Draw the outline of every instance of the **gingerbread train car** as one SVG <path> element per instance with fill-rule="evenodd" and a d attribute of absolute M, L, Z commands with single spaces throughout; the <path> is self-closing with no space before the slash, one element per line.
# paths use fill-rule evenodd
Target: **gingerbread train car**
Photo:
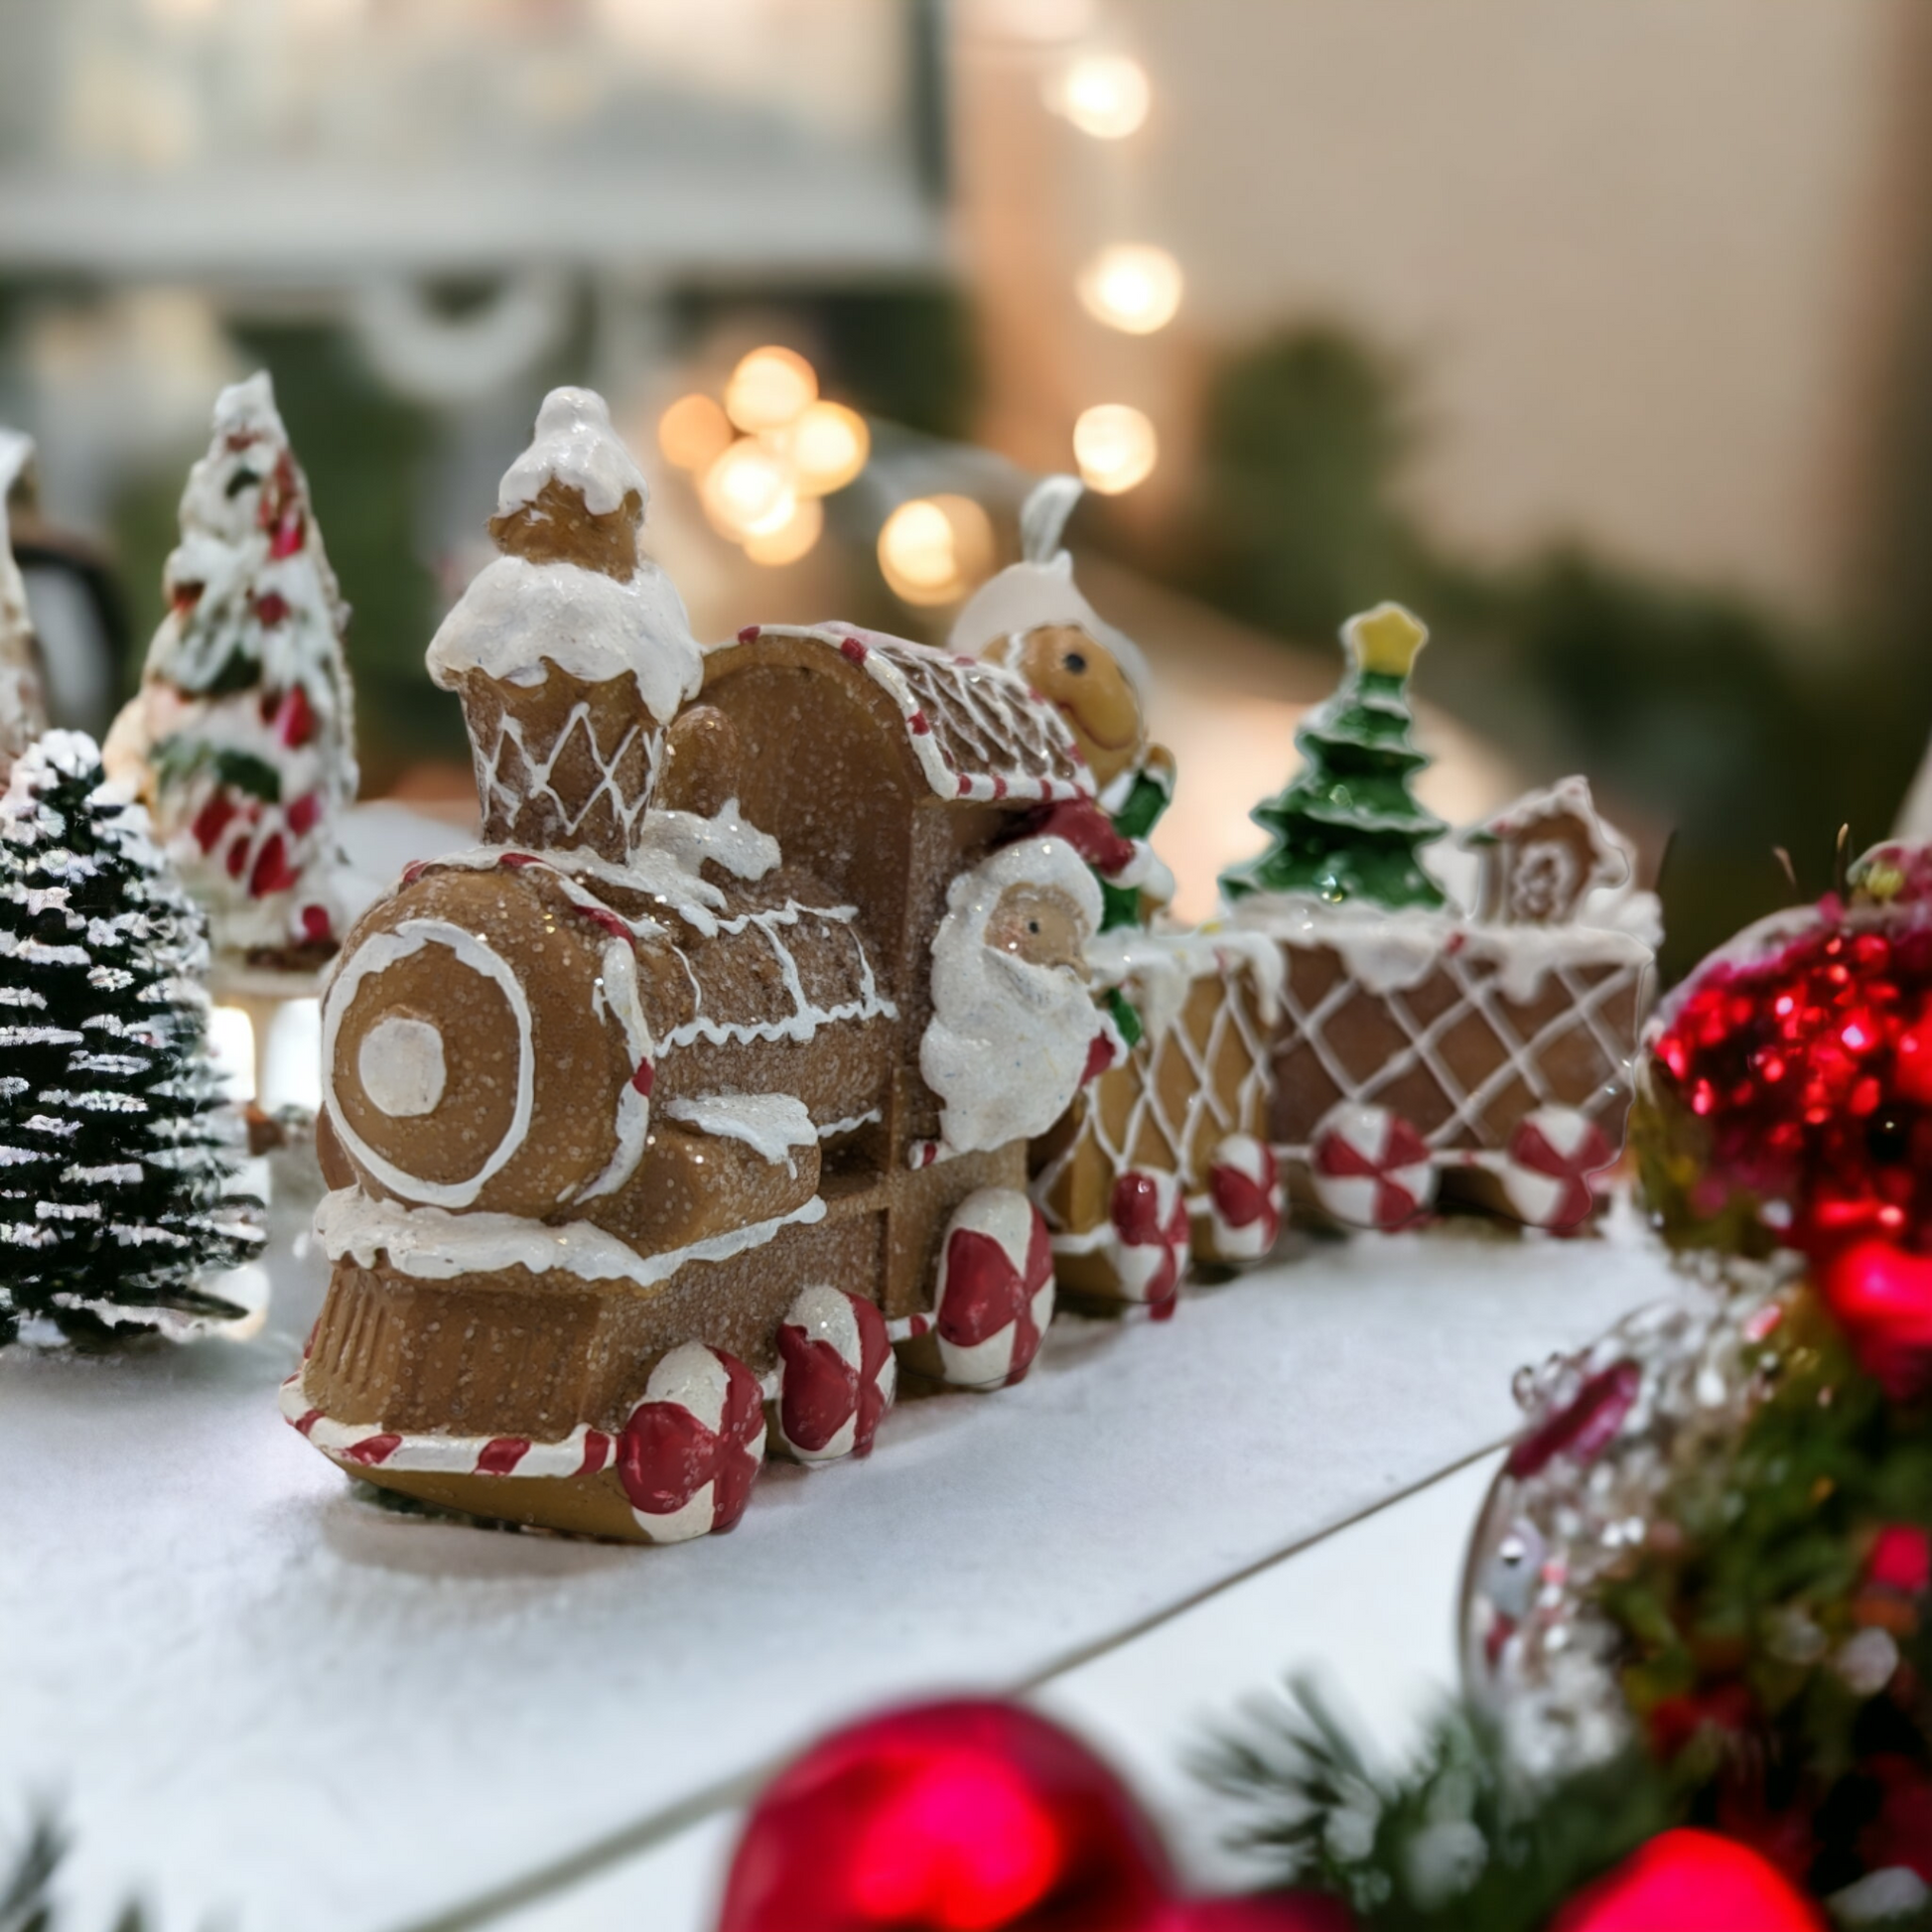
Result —
<path fill-rule="evenodd" d="M 490 529 L 497 548 L 430 644 L 431 675 L 461 700 L 475 759 L 483 844 L 412 869 L 348 933 L 324 991 L 320 1154 L 330 1189 L 315 1222 L 332 1278 L 308 1350 L 281 1397 L 287 1421 L 350 1475 L 435 1506 L 570 1532 L 665 1544 L 733 1526 L 768 1450 L 814 1466 L 868 1453 L 903 1370 L 932 1382 L 990 1391 L 1026 1375 L 1060 1295 L 1167 1314 L 1191 1263 L 1254 1261 L 1272 1249 L 1290 1192 L 1341 1218 L 1388 1226 L 1421 1210 L 1436 1173 L 1476 1175 L 1506 1211 L 1554 1226 L 1587 1211 L 1589 1165 L 1610 1158 L 1649 955 L 1639 939 L 1545 914 L 1575 911 L 1621 856 L 1572 789 L 1490 828 L 1486 916 L 1383 907 L 1263 878 L 1209 930 L 1176 931 L 1159 917 L 1173 884 L 1147 841 L 1173 786 L 1173 760 L 1147 740 L 1145 668 L 1078 594 L 1057 535 L 1071 496 L 1056 481 L 1028 508 L 1027 555 L 966 610 L 951 652 L 845 626 L 756 626 L 701 652 L 674 587 L 638 550 L 648 488 L 589 391 L 557 390 L 501 487 Z M 1403 877 L 1385 809 L 1355 861 Z M 1470 1011 L 1503 1046 L 1485 1061 L 1463 1036 Z M 1558 1203 L 1513 1179 L 1513 1165 L 1563 1187 Z M 1374 1064 L 1356 1032 L 1401 1030 Z M 1570 1168 L 1546 1173 L 1532 1135 Z"/>
<path fill-rule="evenodd" d="M 1041 810 L 1090 800 L 1093 786 L 1058 716 L 1001 668 L 847 628 L 753 631 L 701 658 L 671 587 L 635 551 L 645 491 L 592 396 L 564 391 L 547 402 L 535 450 L 506 480 L 492 530 L 503 553 L 474 584 L 431 646 L 432 673 L 461 695 L 476 752 L 485 845 L 418 868 L 350 933 L 324 999 L 322 1155 L 332 1189 L 317 1217 L 332 1285 L 284 1412 L 316 1447 L 362 1479 L 473 1513 L 606 1536 L 672 1541 L 732 1524 L 769 1440 L 805 1462 L 865 1453 L 895 1391 L 897 1359 L 955 1385 L 993 1387 L 1024 1375 L 1053 1310 L 1051 1249 L 1027 1187 L 1028 1147 L 1119 1046 L 1087 989 L 1083 954 L 1099 918 L 1099 886 L 1070 844 L 1033 829 Z"/>

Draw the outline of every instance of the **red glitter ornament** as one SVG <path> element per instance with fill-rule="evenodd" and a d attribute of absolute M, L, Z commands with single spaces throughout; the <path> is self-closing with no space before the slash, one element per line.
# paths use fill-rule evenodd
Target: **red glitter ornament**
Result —
<path fill-rule="evenodd" d="M 1932 1251 L 1932 854 L 1880 846 L 1853 869 L 1854 896 L 1762 921 L 1706 962 L 1666 1004 L 1649 1039 L 1645 1078 L 1651 1121 L 1661 1127 L 1663 1161 L 1693 1225 L 1714 1223 L 1742 1204 L 1771 1237 L 1820 1257 L 1870 1238 L 1915 1251 Z"/>
<path fill-rule="evenodd" d="M 1827 1921 L 1764 1858 L 1726 1839 L 1695 1830 L 1675 1830 L 1648 1841 L 1606 1876 L 1572 1899 L 1553 1919 L 1550 1932 L 1823 1932 Z"/>
<path fill-rule="evenodd" d="M 1333 1899 L 1289 1896 L 1188 1902 L 1175 1897 L 1171 1864 L 1157 1835 L 1122 1783 L 1084 1744 L 1017 1705 L 964 1700 L 917 1707 L 852 1725 L 810 1749 L 769 1787 L 754 1809 L 732 1864 L 719 1932 L 1351 1932 L 1351 1915 Z"/>

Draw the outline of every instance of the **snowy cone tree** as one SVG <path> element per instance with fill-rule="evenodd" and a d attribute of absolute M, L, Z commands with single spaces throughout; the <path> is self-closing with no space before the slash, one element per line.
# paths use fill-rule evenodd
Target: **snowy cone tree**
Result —
<path fill-rule="evenodd" d="M 1275 837 L 1270 851 L 1221 875 L 1222 890 L 1231 900 L 1261 893 L 1308 896 L 1328 901 L 1365 900 L 1389 907 L 1441 907 L 1445 897 L 1419 863 L 1418 850 L 1448 829 L 1412 795 L 1411 780 L 1430 760 L 1412 746 L 1407 684 L 1415 655 L 1427 638 L 1425 626 L 1401 606 L 1386 604 L 1348 621 L 1341 633 L 1351 663 L 1341 687 L 1296 735 L 1306 765 L 1289 786 L 1250 815 Z"/>
<path fill-rule="evenodd" d="M 46 1316 L 70 1335 L 153 1321 L 162 1311 L 221 1317 L 240 1311 L 202 1285 L 204 1277 L 250 1260 L 262 1243 L 241 1202 L 230 1198 L 237 1155 L 233 1117 L 220 1099 L 207 1049 L 206 944 L 202 919 L 148 836 L 145 814 L 105 781 L 97 749 L 82 734 L 50 732 L 18 761 L 0 809 L 0 1327 L 10 1336 L 24 1315 Z"/>
<path fill-rule="evenodd" d="M 181 505 L 181 541 L 164 568 L 168 612 L 150 646 L 141 690 L 118 720 L 105 750 L 109 771 L 139 788 L 150 807 L 158 839 L 209 916 L 213 946 L 224 957 L 295 970 L 316 967 L 334 952 L 345 920 L 334 821 L 356 795 L 351 693 L 341 640 L 347 617 L 265 372 L 224 390 L 215 404 L 211 447 L 193 469 Z"/>
<path fill-rule="evenodd" d="M 47 725 L 39 651 L 20 572 L 12 554 L 8 498 L 33 457 L 33 444 L 20 434 L 0 427 L 0 785 L 4 783 L 13 762 Z"/>

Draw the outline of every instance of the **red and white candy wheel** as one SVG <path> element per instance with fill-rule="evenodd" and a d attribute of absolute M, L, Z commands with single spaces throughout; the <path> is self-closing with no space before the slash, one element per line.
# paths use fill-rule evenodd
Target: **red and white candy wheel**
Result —
<path fill-rule="evenodd" d="M 796 1460 L 811 1465 L 870 1453 L 878 1425 L 895 1398 L 897 1368 L 883 1314 L 871 1301 L 824 1284 L 814 1284 L 797 1294 L 776 1336 L 780 1362 L 779 1390 L 773 1407 L 777 1444 Z"/>
<path fill-rule="evenodd" d="M 934 1303 L 933 1328 L 944 1377 L 951 1385 L 988 1390 L 1018 1381 L 1028 1372 L 1054 1310 L 1054 1280 L 1050 1239 L 1043 1217 L 1027 1195 L 1016 1189 L 992 1187 L 973 1192 L 954 1212 L 942 1245 Z"/>
<path fill-rule="evenodd" d="M 1509 1140 L 1506 1164 L 1498 1172 L 1511 1211 L 1527 1225 L 1553 1229 L 1572 1229 L 1587 1219 L 1595 1203 L 1589 1176 L 1613 1165 L 1617 1154 L 1595 1123 L 1575 1109 L 1551 1106 L 1535 1109 L 1518 1123 Z"/>
<path fill-rule="evenodd" d="M 765 1423 L 761 1384 L 745 1363 L 725 1352 L 694 1341 L 672 1350 L 653 1368 L 644 1393 L 617 1441 L 616 1468 L 638 1525 L 654 1543 L 673 1543 L 733 1528 L 742 1517 L 764 1454 Z"/>
<path fill-rule="evenodd" d="M 1329 1109 L 1315 1129 L 1310 1165 L 1310 1180 L 1323 1209 L 1337 1220 L 1350 1225 L 1387 1231 L 1401 1228 L 1427 1209 L 1434 1198 L 1438 1176 L 1430 1151 L 1413 1124 L 1389 1108 L 1367 1103 L 1342 1102 Z"/>
<path fill-rule="evenodd" d="M 1109 1203 L 1113 1234 L 1108 1249 L 1124 1301 L 1147 1306 L 1157 1320 L 1173 1315 L 1180 1282 L 1189 1260 L 1190 1222 L 1177 1177 L 1162 1172 L 1128 1169 L 1117 1176 Z"/>
<path fill-rule="evenodd" d="M 1270 1253 L 1280 1234 L 1285 1202 L 1278 1165 L 1272 1149 L 1254 1136 L 1242 1134 L 1224 1137 L 1215 1147 L 1208 1174 L 1208 1214 L 1216 1259 L 1224 1261 L 1258 1260 Z"/>

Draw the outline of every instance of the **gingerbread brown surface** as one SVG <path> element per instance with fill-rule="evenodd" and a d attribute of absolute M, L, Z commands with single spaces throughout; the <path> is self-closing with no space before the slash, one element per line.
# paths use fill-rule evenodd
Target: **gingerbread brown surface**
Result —
<path fill-rule="evenodd" d="M 306 1363 L 283 1397 L 290 1420 L 348 1472 L 439 1504 L 569 1531 L 668 1542 L 735 1523 L 766 1442 L 810 1461 L 866 1451 L 897 1378 L 894 1347 L 931 1378 L 990 1388 L 1025 1374 L 1052 1304 L 1049 1244 L 1025 1188 L 1028 1110 L 1057 1114 L 1085 1074 L 1098 1022 L 1083 977 L 1099 899 L 1083 865 L 1059 839 L 1029 835 L 1041 805 L 1091 795 L 1091 781 L 1061 721 L 1006 672 L 847 628 L 750 633 L 699 662 L 673 595 L 640 557 L 635 588 L 617 596 L 614 528 L 634 516 L 622 454 L 602 445 L 597 399 L 560 391 L 491 527 L 504 552 L 438 633 L 431 666 L 462 699 L 475 746 L 486 845 L 418 868 L 351 932 L 324 1001 L 325 1112 L 318 1139 L 331 1191 L 317 1222 L 335 1271 Z M 1005 1039 L 1001 1012 L 1041 1032 L 1023 1053 Z M 561 610 L 585 621 L 566 634 L 537 620 Z"/>

